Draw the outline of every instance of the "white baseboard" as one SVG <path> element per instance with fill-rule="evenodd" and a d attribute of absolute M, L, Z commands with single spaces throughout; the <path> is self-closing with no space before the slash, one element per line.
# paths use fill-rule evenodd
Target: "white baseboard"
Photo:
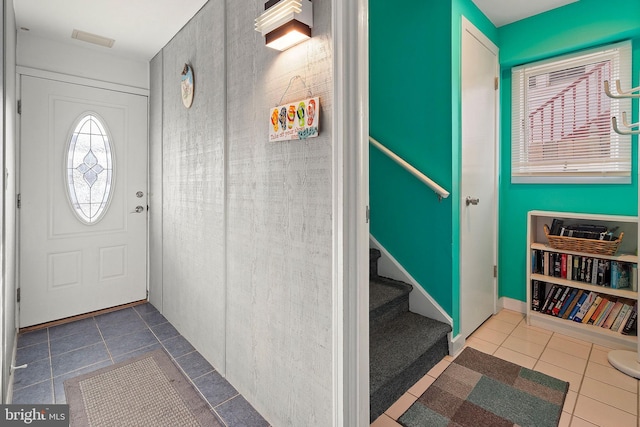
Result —
<path fill-rule="evenodd" d="M 466 339 L 460 334 L 453 338 L 451 338 L 451 332 L 449 335 L 449 353 L 452 357 L 456 357 L 463 349 L 466 343 Z"/>
<path fill-rule="evenodd" d="M 410 311 L 442 322 L 453 326 L 453 320 L 446 312 L 424 289 L 402 266 L 374 237 L 370 235 L 370 247 L 379 249 L 382 255 L 378 262 L 378 275 L 411 284 L 414 290 L 409 294 L 409 301 Z"/>
<path fill-rule="evenodd" d="M 500 297 L 497 305 L 498 309 L 506 309 L 520 313 L 526 314 L 526 302 L 521 301 L 506 297 Z"/>

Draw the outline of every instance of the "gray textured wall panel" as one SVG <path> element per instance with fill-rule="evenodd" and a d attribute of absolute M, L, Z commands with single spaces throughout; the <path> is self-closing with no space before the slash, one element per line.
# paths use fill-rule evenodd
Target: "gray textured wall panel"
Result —
<path fill-rule="evenodd" d="M 266 48 L 262 36 L 253 30 L 253 21 L 261 11 L 264 3 L 227 1 L 227 32 L 228 184 L 227 275 L 228 281 L 227 336 L 227 377 L 274 426 L 328 426 L 332 424 L 332 262 L 331 118 L 329 113 L 332 91 L 332 64 L 330 30 L 330 2 L 314 2 L 314 39 L 281 53 Z M 292 77 L 300 74 L 315 96 L 320 96 L 323 116 L 320 137 L 304 141 L 268 142 L 267 128 L 269 108 L 278 104 Z M 309 92 L 299 80 L 294 80 L 282 103 L 306 98 Z"/>
<path fill-rule="evenodd" d="M 333 82 L 330 28 L 330 2 L 314 2 L 314 39 L 282 53 L 265 48 L 262 36 L 253 30 L 253 21 L 263 9 L 263 2 L 242 2 L 210 0 L 195 18 L 152 60 L 152 80 L 158 77 L 158 62 L 162 63 L 162 225 L 163 299 L 164 315 L 213 363 L 273 426 L 328 426 L 332 424 L 332 186 L 331 111 Z M 269 143 L 267 131 L 269 107 L 307 97 L 309 90 L 322 101 L 320 137 L 308 140 Z M 179 74 L 185 61 L 194 67 L 196 89 L 193 108 L 186 110 L 180 102 Z M 305 81 L 294 79 L 288 92 L 284 94 L 292 78 L 298 75 Z M 153 162 L 158 151 L 152 151 Z"/>
<path fill-rule="evenodd" d="M 163 210 L 162 201 L 162 130 L 163 97 L 162 93 L 163 81 L 162 77 L 163 55 L 161 51 L 152 59 L 150 66 L 149 147 L 149 253 L 150 266 L 149 271 L 149 300 L 157 308 L 162 311 L 162 250 L 162 214 Z"/>
<path fill-rule="evenodd" d="M 212 0 L 185 26 L 163 50 L 163 108 L 163 306 L 165 315 L 188 340 L 219 370 L 224 373 L 225 345 L 224 225 L 224 114 L 226 106 L 224 96 L 224 17 L 222 0 Z M 182 103 L 180 89 L 180 74 L 185 63 L 190 63 L 194 71 L 195 96 L 192 107 L 187 110 Z"/>

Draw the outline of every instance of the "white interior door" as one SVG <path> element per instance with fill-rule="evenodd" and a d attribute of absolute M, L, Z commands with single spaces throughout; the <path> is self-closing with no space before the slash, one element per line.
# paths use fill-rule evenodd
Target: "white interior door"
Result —
<path fill-rule="evenodd" d="M 461 334 L 465 337 L 469 336 L 473 331 L 495 312 L 496 296 L 494 270 L 496 259 L 496 163 L 498 95 L 495 84 L 498 73 L 497 47 L 463 17 L 462 36 L 462 167 L 460 221 L 460 309 Z"/>
<path fill-rule="evenodd" d="M 24 75 L 21 82 L 22 110 L 21 116 L 19 237 L 20 241 L 20 328 L 135 301 L 146 299 L 147 166 L 147 97 Z"/>

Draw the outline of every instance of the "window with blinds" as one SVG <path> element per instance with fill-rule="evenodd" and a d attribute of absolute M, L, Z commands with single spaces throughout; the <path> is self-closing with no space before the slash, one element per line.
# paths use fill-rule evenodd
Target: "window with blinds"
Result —
<path fill-rule="evenodd" d="M 584 183 L 602 182 L 631 183 L 631 137 L 614 133 L 611 124 L 611 116 L 620 116 L 622 112 L 631 113 L 631 101 L 627 99 L 611 99 L 604 92 L 604 81 L 608 80 L 615 89 L 615 80 L 619 80 L 623 89 L 631 88 L 631 42 L 623 42 L 605 47 L 520 66 L 512 69 L 512 166 L 511 179 L 513 183 L 538 182 L 561 183 L 565 182 Z"/>

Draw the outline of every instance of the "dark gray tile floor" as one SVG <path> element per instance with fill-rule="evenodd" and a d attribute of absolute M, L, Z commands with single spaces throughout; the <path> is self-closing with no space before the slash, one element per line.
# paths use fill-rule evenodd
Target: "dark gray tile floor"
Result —
<path fill-rule="evenodd" d="M 28 363 L 28 368 L 15 370 L 14 378 L 13 403 L 45 404 L 66 403 L 64 391 L 64 380 L 99 369 L 162 347 L 173 359 L 209 404 L 212 410 L 227 427 L 265 427 L 269 425 L 264 419 L 194 348 L 151 304 L 145 304 L 94 317 L 19 335 L 16 359 L 16 366 Z"/>

